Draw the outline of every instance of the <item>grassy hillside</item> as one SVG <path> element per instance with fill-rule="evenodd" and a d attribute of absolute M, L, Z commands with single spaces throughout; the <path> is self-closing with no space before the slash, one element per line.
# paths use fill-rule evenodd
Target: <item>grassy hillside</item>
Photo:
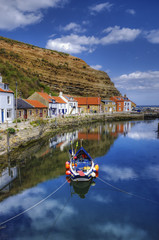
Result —
<path fill-rule="evenodd" d="M 31 45 L 9 39 L 0 36 L 0 71 L 3 77 L 3 82 L 6 82 L 10 84 L 10 88 L 15 91 L 15 83 L 17 80 L 18 86 L 18 92 L 21 96 L 26 98 L 30 95 L 35 91 L 39 91 L 43 88 L 46 92 L 50 93 L 57 95 L 61 90 L 65 93 L 74 95 L 79 96 L 94 96 L 109 97 L 113 95 L 120 95 L 119 91 L 115 88 L 109 77 L 105 72 L 92 69 L 90 66 L 81 59 L 77 58 L 65 53 L 44 49 Z"/>

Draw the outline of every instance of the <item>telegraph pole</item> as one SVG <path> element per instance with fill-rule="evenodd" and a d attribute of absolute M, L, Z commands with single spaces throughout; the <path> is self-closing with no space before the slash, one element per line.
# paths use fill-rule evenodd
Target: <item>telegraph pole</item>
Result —
<path fill-rule="evenodd" d="M 17 125 L 17 80 L 16 82 L 16 127 Z"/>

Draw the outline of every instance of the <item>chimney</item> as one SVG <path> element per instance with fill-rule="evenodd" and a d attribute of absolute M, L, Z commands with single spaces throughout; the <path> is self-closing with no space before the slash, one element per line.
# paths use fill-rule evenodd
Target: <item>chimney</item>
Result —
<path fill-rule="evenodd" d="M 0 72 L 0 83 L 2 83 L 2 77 Z"/>
<path fill-rule="evenodd" d="M 59 94 L 59 96 L 62 96 L 63 95 L 61 91 Z"/>
<path fill-rule="evenodd" d="M 124 98 L 126 98 L 126 94 L 124 94 Z"/>
<path fill-rule="evenodd" d="M 42 94 L 44 91 L 44 89 L 42 87 L 41 90 Z"/>

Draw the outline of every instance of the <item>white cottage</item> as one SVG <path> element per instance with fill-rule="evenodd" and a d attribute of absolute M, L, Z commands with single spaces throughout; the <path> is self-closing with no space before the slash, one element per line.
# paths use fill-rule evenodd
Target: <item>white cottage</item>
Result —
<path fill-rule="evenodd" d="M 68 95 L 62 94 L 62 92 L 60 92 L 59 97 L 63 99 L 67 104 L 67 114 L 77 114 L 78 112 L 78 103 L 72 96 Z"/>
<path fill-rule="evenodd" d="M 124 101 L 124 109 L 122 109 L 126 112 L 131 112 L 132 109 L 131 102 L 127 97 L 125 94 L 124 97 L 122 97 Z"/>
<path fill-rule="evenodd" d="M 0 74 L 0 123 L 3 123 L 8 121 L 8 123 L 11 123 L 14 119 L 15 110 L 14 107 L 14 92 L 9 89 L 9 85 L 5 83 L 2 82 L 2 77 Z"/>

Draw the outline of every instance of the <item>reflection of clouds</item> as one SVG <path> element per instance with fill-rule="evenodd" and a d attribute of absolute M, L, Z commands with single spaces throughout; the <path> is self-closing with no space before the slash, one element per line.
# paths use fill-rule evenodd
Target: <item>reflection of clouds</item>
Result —
<path fill-rule="evenodd" d="M 99 194 L 93 195 L 92 193 L 91 198 L 91 200 L 97 201 L 98 202 L 107 204 L 113 201 L 112 200 L 110 197 L 111 196 L 103 196 Z"/>
<path fill-rule="evenodd" d="M 50 199 L 50 200 L 43 203 L 40 207 L 40 208 L 36 207 L 32 213 L 31 211 L 27 213 L 32 223 L 32 228 L 33 226 L 34 230 L 42 230 L 42 229 L 46 230 L 46 229 L 51 227 L 54 223 L 54 220 L 61 214 L 62 217 L 58 219 L 58 224 L 63 224 L 66 219 L 66 218 L 70 217 L 75 214 L 76 214 L 76 211 L 70 206 L 66 206 L 64 207 L 59 201 L 52 199 Z"/>
<path fill-rule="evenodd" d="M 1 213 L 8 214 L 10 214 L 12 212 L 17 212 L 19 208 L 20 209 L 26 209 L 30 207 L 32 203 L 32 205 L 33 205 L 38 202 L 42 199 L 41 195 L 45 194 L 45 193 L 44 189 L 40 188 L 41 187 L 37 187 L 29 190 L 24 191 L 21 193 L 6 199 L 5 201 L 1 202 Z"/>
<path fill-rule="evenodd" d="M 107 223 L 103 225 L 100 224 L 100 225 L 93 226 L 93 230 L 100 233 L 100 235 L 104 237 L 104 238 L 101 239 L 106 239 L 108 236 L 108 239 L 112 239 L 114 240 L 118 239 L 127 240 L 143 240 L 148 239 L 147 233 L 143 230 L 138 228 L 131 225 L 125 224 Z"/>
<path fill-rule="evenodd" d="M 143 122 L 139 124 L 137 124 L 130 130 L 132 131 L 128 133 L 127 136 L 128 137 L 135 140 L 139 140 L 143 139 L 150 140 L 155 140 L 157 137 L 156 131 L 157 129 L 157 121 L 153 121 L 155 122 L 151 122 L 151 124 L 150 124 Z"/>
<path fill-rule="evenodd" d="M 149 177 L 147 178 L 156 179 L 154 180 L 159 181 L 159 165 L 152 165 L 154 166 L 150 166 L 146 168 L 143 172 L 144 176 Z"/>
<path fill-rule="evenodd" d="M 127 136 L 128 137 L 132 139 L 138 140 L 145 139 L 151 140 L 156 139 L 156 137 L 153 132 L 129 132 Z"/>
<path fill-rule="evenodd" d="M 132 168 L 124 167 L 126 168 L 121 168 L 114 166 L 102 166 L 101 169 L 103 171 L 106 173 L 105 179 L 114 181 L 115 182 L 121 180 L 128 180 L 132 179 L 137 178 L 137 176 L 133 169 Z"/>
<path fill-rule="evenodd" d="M 62 223 L 72 216 L 72 215 L 76 214 L 76 210 L 71 206 L 64 206 L 64 205 L 60 200 L 56 200 L 53 196 L 48 199 L 29 211 L 24 214 L 25 216 L 29 217 L 31 225 L 31 228 L 38 230 L 46 229 L 52 226 L 54 221 L 60 213 L 62 217 L 58 219 L 58 222 Z M 18 194 L 7 199 L 1 203 L 0 219 L 2 219 L 1 215 L 7 216 L 8 214 L 11 218 L 12 217 L 26 210 L 35 204 L 39 202 L 48 194 L 44 188 L 36 187 L 25 191 L 20 194 Z M 20 228 L 19 226 L 19 231 L 21 231 L 23 227 L 22 225 Z M 5 219 L 3 216 L 3 221 L 8 219 Z"/>

